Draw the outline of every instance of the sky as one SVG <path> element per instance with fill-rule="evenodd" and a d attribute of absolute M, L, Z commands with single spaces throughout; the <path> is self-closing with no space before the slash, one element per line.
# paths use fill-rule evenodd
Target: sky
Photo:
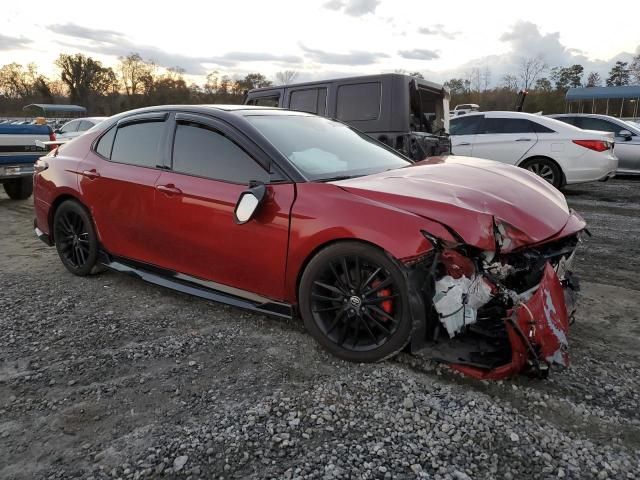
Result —
<path fill-rule="evenodd" d="M 586 72 L 597 71 L 604 76 L 616 60 L 628 60 L 640 51 L 640 32 L 636 15 L 622 15 L 601 5 L 596 10 L 585 1 L 473 1 L 437 2 L 422 0 L 272 0 L 161 2 L 111 0 L 107 3 L 69 0 L 58 2 L 31 0 L 3 4 L 0 20 L 0 65 L 13 62 L 37 64 L 40 71 L 48 75 L 56 75 L 54 61 L 59 53 L 84 53 L 114 67 L 119 56 L 135 52 L 163 67 L 180 67 L 196 81 L 212 70 L 237 78 L 251 72 L 260 72 L 272 79 L 279 70 L 299 71 L 298 81 L 403 70 L 410 72 L 419 71 L 428 79 L 441 82 L 453 77 L 466 77 L 473 67 L 491 70 L 491 84 L 497 84 L 505 73 L 516 74 L 520 59 L 541 56 L 549 66 L 583 63 Z"/>

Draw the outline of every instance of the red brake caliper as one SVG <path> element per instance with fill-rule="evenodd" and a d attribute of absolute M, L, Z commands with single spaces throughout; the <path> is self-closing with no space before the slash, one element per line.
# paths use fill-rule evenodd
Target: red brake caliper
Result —
<path fill-rule="evenodd" d="M 380 305 L 383 311 L 389 314 L 392 314 L 393 308 L 393 301 L 390 299 L 383 301 Z M 377 292 L 377 297 L 383 297 L 391 295 L 391 289 L 385 288 Z M 371 283 L 373 289 L 382 282 L 376 279 Z M 384 317 L 380 320 L 390 321 Z"/>

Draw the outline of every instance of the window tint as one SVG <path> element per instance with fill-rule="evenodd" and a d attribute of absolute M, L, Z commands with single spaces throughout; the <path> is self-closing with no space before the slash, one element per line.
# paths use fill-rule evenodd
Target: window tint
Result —
<path fill-rule="evenodd" d="M 359 121 L 374 120 L 378 118 L 380 110 L 381 98 L 381 84 L 378 82 L 367 83 L 339 86 L 337 94 L 337 119 L 345 121 Z"/>
<path fill-rule="evenodd" d="M 317 103 L 318 89 L 308 89 L 304 90 L 299 90 L 291 92 L 289 109 L 311 113 L 316 113 L 317 109 Z"/>
<path fill-rule="evenodd" d="M 166 123 L 157 121 L 153 122 L 148 121 L 121 126 L 117 130 L 111 156 L 112 161 L 134 165 L 148 167 L 155 167 L 159 162 L 159 149 L 165 124 Z"/>
<path fill-rule="evenodd" d="M 96 145 L 96 152 L 102 156 L 108 159 L 110 159 L 113 142 L 117 128 L 113 126 L 108 132 L 101 137 Z"/>
<path fill-rule="evenodd" d="M 483 134 L 505 134 L 528 133 L 533 133 L 533 123 L 530 121 L 525 119 L 511 118 L 485 118 L 481 128 L 478 133 Z"/>
<path fill-rule="evenodd" d="M 252 180 L 268 182 L 270 176 L 260 165 L 232 141 L 221 134 L 195 123 L 179 123 L 177 126 L 173 150 L 173 170 L 177 172 L 236 183 L 248 184 Z"/>
<path fill-rule="evenodd" d="M 578 119 L 575 117 L 555 117 L 555 119 L 571 125 L 578 126 Z"/>
<path fill-rule="evenodd" d="M 536 133 L 557 133 L 556 131 L 552 129 L 540 124 L 535 122 L 531 122 L 533 129 Z"/>
<path fill-rule="evenodd" d="M 590 130 L 594 130 L 608 132 L 612 132 L 616 134 L 621 130 L 625 129 L 624 128 L 613 123 L 608 121 L 597 118 L 587 117 L 580 117 L 580 122 L 577 126 L 583 129 Z"/>
<path fill-rule="evenodd" d="M 79 129 L 78 128 L 80 122 L 78 121 L 72 121 L 63 126 L 60 131 L 62 133 L 66 133 L 75 132 Z"/>
<path fill-rule="evenodd" d="M 472 135 L 477 133 L 480 124 L 483 117 L 482 115 L 471 115 L 463 118 L 459 117 L 450 120 L 450 135 Z"/>
<path fill-rule="evenodd" d="M 274 107 L 278 107 L 279 103 L 279 95 L 274 95 L 276 96 L 257 97 L 248 104 L 260 106 Z"/>
<path fill-rule="evenodd" d="M 326 105 L 327 89 L 323 87 L 324 88 L 317 88 L 291 91 L 289 108 L 293 110 L 302 111 L 322 115 L 326 115 Z"/>

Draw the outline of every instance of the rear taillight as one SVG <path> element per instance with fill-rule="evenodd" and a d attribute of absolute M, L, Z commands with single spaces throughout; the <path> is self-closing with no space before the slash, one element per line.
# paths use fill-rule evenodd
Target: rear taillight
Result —
<path fill-rule="evenodd" d="M 608 150 L 612 148 L 612 143 L 610 142 L 598 140 L 573 140 L 573 143 L 594 151 L 601 152 Z"/>

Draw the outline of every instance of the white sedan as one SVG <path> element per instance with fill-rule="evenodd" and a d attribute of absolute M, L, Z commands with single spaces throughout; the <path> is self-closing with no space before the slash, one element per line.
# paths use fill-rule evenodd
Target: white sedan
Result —
<path fill-rule="evenodd" d="M 81 118 L 70 121 L 65 124 L 59 129 L 54 131 L 58 140 L 70 140 L 85 133 L 87 131 L 109 117 L 84 117 L 86 118 Z"/>
<path fill-rule="evenodd" d="M 452 149 L 453 154 L 489 159 L 520 166 L 537 174 L 559 189 L 568 184 L 581 183 L 607 179 L 614 176 L 619 162 L 613 151 L 614 139 L 613 134 L 599 131 L 583 130 L 551 118 L 520 112 L 478 112 L 451 119 L 450 126 Z"/>

